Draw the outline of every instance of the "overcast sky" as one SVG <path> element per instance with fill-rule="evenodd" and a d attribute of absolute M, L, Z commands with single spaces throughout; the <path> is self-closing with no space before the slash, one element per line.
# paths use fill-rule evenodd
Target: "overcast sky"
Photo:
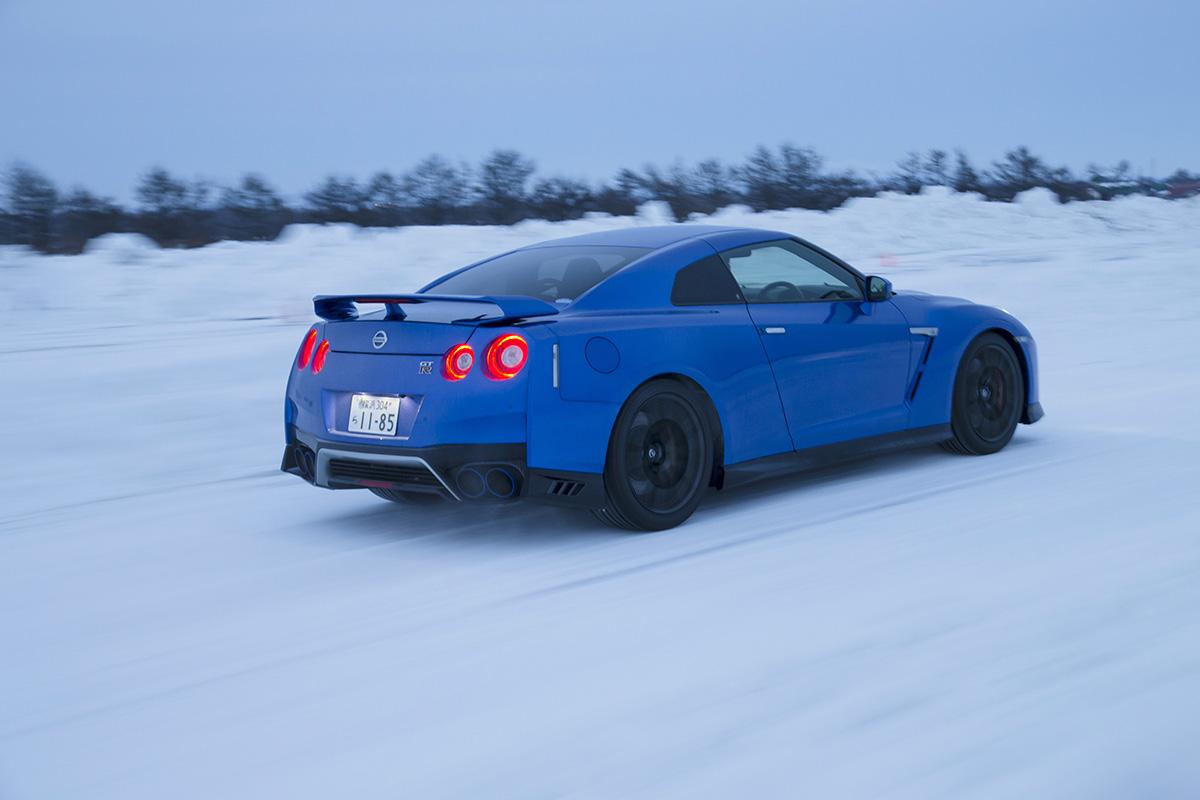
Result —
<path fill-rule="evenodd" d="M 909 149 L 960 147 L 985 164 L 1018 143 L 1075 168 L 1127 158 L 1142 170 L 1200 169 L 1200 2 L 1156 0 L 799 1 L 608 0 L 604 2 L 394 0 L 0 0 L 0 164 L 22 158 L 63 184 L 79 183 L 125 200 L 139 174 L 155 163 L 189 176 L 229 182 L 245 171 L 260 171 L 285 192 L 298 192 L 332 171 L 362 178 L 379 169 L 401 171 L 430 151 L 474 161 L 494 147 L 515 147 L 534 157 L 541 170 L 601 179 L 620 167 L 709 157 L 740 158 L 758 143 L 812 145 L 835 166 L 886 171 Z"/>

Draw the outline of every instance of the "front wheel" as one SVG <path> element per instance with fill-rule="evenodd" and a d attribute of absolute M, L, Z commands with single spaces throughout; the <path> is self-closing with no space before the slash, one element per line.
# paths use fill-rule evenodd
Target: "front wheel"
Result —
<path fill-rule="evenodd" d="M 1023 375 L 1013 349 L 1005 339 L 995 333 L 984 333 L 970 344 L 960 363 L 953 388 L 951 423 L 953 438 L 942 444 L 945 449 L 961 454 L 984 455 L 1000 451 L 1011 439 L 1021 416 L 1025 395 Z"/>
<path fill-rule="evenodd" d="M 633 393 L 619 414 L 609 444 L 604 475 L 607 500 L 606 506 L 593 512 L 598 519 L 612 526 L 635 530 L 661 530 L 679 525 L 694 513 L 711 478 L 713 459 L 713 438 L 700 393 L 676 381 L 656 380 L 644 385 Z"/>

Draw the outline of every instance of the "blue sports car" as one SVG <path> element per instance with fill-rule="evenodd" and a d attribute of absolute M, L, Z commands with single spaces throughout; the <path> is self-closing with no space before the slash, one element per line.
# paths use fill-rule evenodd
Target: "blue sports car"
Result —
<path fill-rule="evenodd" d="M 395 502 L 532 500 L 586 508 L 607 524 L 634 530 L 666 529 L 686 521 L 709 488 L 726 489 L 757 478 L 904 447 L 939 443 L 954 453 L 983 455 L 1003 449 L 1018 425 L 1039 420 L 1036 349 L 1029 331 L 1007 312 L 961 299 L 894 290 L 887 279 L 862 274 L 832 254 L 791 234 L 753 229 L 669 225 L 595 233 L 524 247 L 449 273 L 414 293 L 315 297 L 316 323 L 305 333 L 286 388 L 284 470 L 330 490 L 364 488 Z"/>

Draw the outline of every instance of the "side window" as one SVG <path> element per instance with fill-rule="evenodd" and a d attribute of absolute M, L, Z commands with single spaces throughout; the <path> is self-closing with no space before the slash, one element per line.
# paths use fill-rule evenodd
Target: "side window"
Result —
<path fill-rule="evenodd" d="M 734 249 L 721 253 L 747 301 L 751 303 L 778 303 L 862 299 L 862 293 L 858 281 L 853 274 L 822 254 L 789 240 L 784 240 Z"/>
<path fill-rule="evenodd" d="M 730 304 L 743 302 L 739 287 L 720 256 L 714 254 L 698 261 L 679 270 L 676 276 L 671 295 L 672 304 L 678 306 Z"/>

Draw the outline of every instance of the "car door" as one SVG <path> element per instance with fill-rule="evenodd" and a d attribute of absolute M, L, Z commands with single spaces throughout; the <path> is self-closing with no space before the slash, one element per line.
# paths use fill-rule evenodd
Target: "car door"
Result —
<path fill-rule="evenodd" d="M 906 400 L 910 355 L 910 338 L 907 321 L 891 301 L 865 302 L 861 278 L 823 253 L 794 240 L 780 240 L 727 249 L 720 254 L 740 287 L 774 372 L 794 447 L 800 449 L 892 432 L 906 428 L 908 412 Z"/>

